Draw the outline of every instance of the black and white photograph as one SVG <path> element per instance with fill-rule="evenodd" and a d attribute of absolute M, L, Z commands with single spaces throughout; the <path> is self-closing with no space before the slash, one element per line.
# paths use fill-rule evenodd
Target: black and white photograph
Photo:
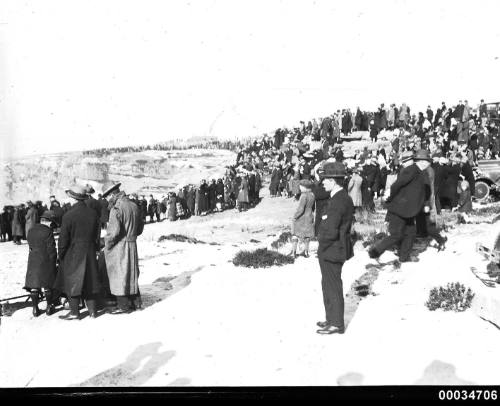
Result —
<path fill-rule="evenodd" d="M 293 396 L 354 399 L 387 398 L 496 401 L 500 387 L 500 95 L 500 2 L 496 0 L 265 0 L 0 0 L 0 396 L 100 393 L 215 396 L 222 389 L 233 397 Z"/>

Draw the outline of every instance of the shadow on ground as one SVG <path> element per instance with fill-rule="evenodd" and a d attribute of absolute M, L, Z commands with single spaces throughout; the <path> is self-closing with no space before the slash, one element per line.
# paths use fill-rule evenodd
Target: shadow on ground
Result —
<path fill-rule="evenodd" d="M 424 373 L 422 377 L 413 384 L 418 385 L 475 385 L 474 382 L 467 381 L 460 378 L 456 375 L 456 369 L 454 365 L 443 362 L 438 360 L 434 360 L 424 371 Z"/>
<path fill-rule="evenodd" d="M 78 384 L 71 385 L 71 386 L 88 387 L 115 386 L 139 386 L 144 384 L 164 365 L 175 356 L 175 351 L 170 351 L 158 352 L 162 344 L 157 342 L 139 346 L 128 356 L 124 362 L 97 375 L 89 379 Z M 145 363 L 142 361 L 149 358 Z"/>

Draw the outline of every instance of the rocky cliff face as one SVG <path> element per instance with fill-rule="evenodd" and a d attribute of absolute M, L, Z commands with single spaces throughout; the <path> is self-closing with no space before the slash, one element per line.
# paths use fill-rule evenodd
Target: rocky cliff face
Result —
<path fill-rule="evenodd" d="M 224 166 L 234 162 L 235 154 L 225 150 L 187 150 L 166 152 L 156 151 L 146 151 L 139 153 L 118 153 L 103 157 L 89 157 L 79 153 L 60 154 L 26 158 L 0 163 L 0 208 L 7 204 L 17 204 L 31 200 L 40 200 L 46 203 L 50 195 L 54 195 L 61 201 L 66 200 L 65 190 L 72 184 L 91 184 L 98 194 L 102 189 L 102 185 L 108 181 L 122 182 L 124 189 L 128 192 L 163 194 L 167 191 L 191 183 L 198 184 L 202 178 L 217 178 L 223 175 L 225 171 Z"/>

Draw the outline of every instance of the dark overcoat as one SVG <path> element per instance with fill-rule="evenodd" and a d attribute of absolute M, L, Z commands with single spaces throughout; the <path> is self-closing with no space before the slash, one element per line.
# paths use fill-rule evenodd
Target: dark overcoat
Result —
<path fill-rule="evenodd" d="M 96 257 L 96 253 L 98 245 L 98 224 L 99 220 L 96 211 L 86 206 L 83 201 L 78 201 L 63 217 L 58 243 L 59 247 L 59 252 L 60 266 L 56 279 L 54 287 L 68 296 L 80 296 L 83 292 L 87 295 L 100 293 L 101 287 Z"/>
<path fill-rule="evenodd" d="M 328 200 L 328 204 L 324 213 L 321 217 L 318 234 L 318 259 L 336 263 L 343 263 L 354 256 L 351 235 L 351 229 L 353 218 L 354 208 L 352 200 L 344 189 L 337 192 Z"/>
<path fill-rule="evenodd" d="M 441 198 L 450 199 L 452 207 L 456 206 L 458 199 L 458 195 L 457 191 L 460 174 L 461 170 L 460 165 L 446 165 L 446 177 L 445 177 L 440 195 Z"/>
<path fill-rule="evenodd" d="M 29 289 L 52 288 L 56 275 L 56 269 L 57 251 L 53 233 L 50 227 L 40 224 L 35 224 L 31 228 L 27 238 L 29 246 L 29 252 L 27 270 L 24 289 L 31 290 Z"/>
<path fill-rule="evenodd" d="M 421 210 L 423 206 L 425 198 L 425 190 L 424 179 L 421 171 L 415 163 L 405 168 L 402 168 L 396 180 L 391 186 L 390 191 L 390 195 L 386 200 L 388 212 L 395 214 L 400 217 L 405 218 L 411 218 L 416 216 Z"/>
<path fill-rule="evenodd" d="M 326 209 L 330 197 L 330 193 L 325 190 L 322 183 L 318 183 L 314 185 L 312 190 L 315 198 L 315 226 L 314 224 L 315 235 L 317 235 L 319 230 L 319 226 L 321 221 L 321 217 Z"/>

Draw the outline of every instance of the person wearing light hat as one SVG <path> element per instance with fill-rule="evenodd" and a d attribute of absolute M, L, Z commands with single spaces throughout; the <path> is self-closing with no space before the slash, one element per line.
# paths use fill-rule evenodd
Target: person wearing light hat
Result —
<path fill-rule="evenodd" d="M 107 233 L 104 239 L 104 255 L 109 283 L 109 292 L 117 298 L 117 307 L 109 313 L 116 314 L 128 313 L 142 307 L 138 281 L 139 273 L 138 253 L 136 240 L 138 236 L 142 234 L 144 225 L 139 207 L 128 199 L 124 191 L 120 191 L 120 183 L 107 188 L 103 193 L 104 198 L 108 197 L 110 210 Z"/>
<path fill-rule="evenodd" d="M 40 217 L 40 223 L 33 225 L 27 237 L 29 248 L 29 254 L 24 289 L 30 292 L 33 309 L 33 316 L 37 317 L 41 314 L 38 307 L 40 291 L 44 289 L 47 304 L 46 311 L 46 315 L 51 315 L 54 309 L 52 289 L 57 273 L 57 253 L 55 240 L 51 226 L 52 222 L 56 221 L 56 216 L 50 211 L 45 211 Z"/>
<path fill-rule="evenodd" d="M 421 169 L 413 161 L 413 152 L 409 151 L 405 151 L 401 158 L 402 168 L 395 182 L 391 185 L 389 197 L 386 199 L 387 211 L 386 220 L 389 224 L 388 229 L 390 235 L 368 248 L 368 253 L 371 258 L 377 258 L 388 249 L 394 246 L 399 246 L 399 261 L 404 262 L 411 261 L 410 253 L 415 237 L 415 217 L 421 210 L 423 206 L 425 198 L 425 187 Z"/>
<path fill-rule="evenodd" d="M 88 197 L 85 187 L 76 185 L 65 191 L 67 195 L 75 202 L 70 211 L 66 212 L 63 217 L 58 244 L 59 257 L 61 265 L 55 281 L 54 288 L 66 295 L 69 300 L 70 312 L 59 318 L 69 320 L 80 320 L 79 304 L 82 297 L 85 301 L 91 318 L 97 317 L 96 300 L 101 290 L 101 287 L 96 257 L 99 244 L 99 236 L 98 231 L 99 219 L 95 211 L 87 206 L 85 201 Z"/>
<path fill-rule="evenodd" d="M 345 329 L 344 318 L 344 299 L 341 275 L 343 263 L 354 256 L 351 238 L 351 227 L 353 219 L 354 208 L 353 203 L 343 186 L 346 175 L 345 165 L 340 162 L 327 162 L 323 167 L 320 178 L 326 191 L 331 194 L 326 209 L 321 216 L 318 233 L 318 259 L 322 276 L 322 288 L 326 319 L 316 324 L 321 328 L 316 333 L 321 334 L 343 334 Z"/>

